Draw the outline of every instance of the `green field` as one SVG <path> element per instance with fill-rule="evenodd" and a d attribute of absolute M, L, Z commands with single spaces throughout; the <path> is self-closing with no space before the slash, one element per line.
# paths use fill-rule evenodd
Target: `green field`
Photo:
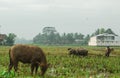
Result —
<path fill-rule="evenodd" d="M 47 61 L 51 64 L 46 73 L 45 74 L 44 78 L 119 78 L 120 76 L 120 47 L 114 47 L 113 46 L 114 50 L 110 55 L 110 57 L 105 57 L 104 55 L 105 51 L 105 47 L 95 47 L 81 46 L 80 47 L 88 49 L 89 53 L 88 56 L 84 57 L 80 56 L 73 56 L 68 55 L 68 51 L 67 48 L 71 47 L 78 48 L 79 46 L 40 46 L 44 51 L 46 54 Z M 29 64 L 25 64 L 19 63 L 18 69 L 18 73 L 14 73 L 14 69 L 12 69 L 11 73 L 8 73 L 7 71 L 9 63 L 9 60 L 8 51 L 10 47 L 2 46 L 0 48 L 0 78 L 41 78 L 43 77 L 39 76 L 40 70 L 38 70 L 38 74 L 36 75 L 31 76 L 30 71 L 30 66 Z"/>

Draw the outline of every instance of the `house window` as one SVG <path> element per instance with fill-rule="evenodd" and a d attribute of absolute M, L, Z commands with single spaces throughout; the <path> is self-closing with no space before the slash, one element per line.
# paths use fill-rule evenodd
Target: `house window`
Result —
<path fill-rule="evenodd" d="M 113 35 L 111 39 L 114 40 L 114 36 Z"/>

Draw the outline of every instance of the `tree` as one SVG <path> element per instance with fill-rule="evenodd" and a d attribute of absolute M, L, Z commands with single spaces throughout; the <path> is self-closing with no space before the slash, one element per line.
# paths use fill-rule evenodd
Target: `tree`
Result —
<path fill-rule="evenodd" d="M 33 38 L 33 42 L 37 44 L 47 44 L 48 42 L 48 35 L 46 34 L 42 34 L 40 33 Z"/>
<path fill-rule="evenodd" d="M 55 34 L 56 33 L 52 32 L 47 36 L 48 44 L 55 44 Z"/>
<path fill-rule="evenodd" d="M 42 34 L 40 33 L 34 37 L 33 40 L 34 43 L 39 44 L 40 43 Z"/>
<path fill-rule="evenodd" d="M 61 37 L 59 33 L 55 34 L 55 44 L 61 44 Z"/>
<path fill-rule="evenodd" d="M 105 33 L 105 29 L 103 28 L 102 27 L 99 31 L 99 34 L 101 34 Z"/>
<path fill-rule="evenodd" d="M 102 29 L 98 29 L 91 35 L 93 36 L 105 33 L 117 35 L 109 28 L 106 30 L 104 28 L 100 28 Z"/>
<path fill-rule="evenodd" d="M 57 32 L 55 28 L 56 27 L 44 27 L 42 31 L 44 35 L 45 34 L 49 35 L 49 34 Z"/>
<path fill-rule="evenodd" d="M 73 37 L 73 33 L 68 33 L 66 37 L 67 39 L 67 44 L 72 44 L 75 40 Z"/>
<path fill-rule="evenodd" d="M 90 40 L 90 35 L 88 34 L 84 39 L 84 43 L 82 44 L 87 45 L 89 40 Z"/>
<path fill-rule="evenodd" d="M 61 42 L 62 44 L 66 44 L 67 39 L 66 34 L 67 33 L 63 33 L 61 37 Z"/>
<path fill-rule="evenodd" d="M 105 29 L 103 28 L 99 28 L 91 35 L 93 36 L 105 33 Z"/>
<path fill-rule="evenodd" d="M 10 46 L 14 44 L 16 35 L 13 33 L 9 33 L 9 34 L 6 38 L 6 45 L 9 45 Z"/>

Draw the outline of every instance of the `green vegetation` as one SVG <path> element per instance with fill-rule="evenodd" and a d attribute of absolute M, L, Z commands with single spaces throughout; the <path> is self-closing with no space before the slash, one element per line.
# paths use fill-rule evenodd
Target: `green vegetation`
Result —
<path fill-rule="evenodd" d="M 9 33 L 8 35 L 4 34 L 0 34 L 0 45 L 5 45 L 10 46 L 14 44 L 16 36 L 14 33 Z"/>
<path fill-rule="evenodd" d="M 63 45 L 68 44 L 66 45 L 70 44 L 83 45 L 81 46 L 86 45 L 88 45 L 88 42 L 91 36 L 93 36 L 105 33 L 117 35 L 111 30 L 113 29 L 107 28 L 109 29 L 100 28 L 98 29 L 94 32 L 90 34 L 85 35 L 81 33 L 75 32 L 77 33 L 64 33 L 60 35 L 58 31 L 57 33 L 55 29 L 50 30 L 52 29 L 51 28 L 46 30 L 44 32 L 44 29 L 42 34 L 40 33 L 36 35 L 33 39 L 33 43 L 37 44 L 41 44 L 54 45 Z"/>
<path fill-rule="evenodd" d="M 9 46 L 13 45 L 14 44 L 16 35 L 13 33 L 9 33 L 10 34 L 6 37 L 6 41 L 5 44 Z"/>
<path fill-rule="evenodd" d="M 83 47 L 89 50 L 89 55 L 85 57 L 80 56 L 68 55 L 67 47 L 72 47 L 74 46 L 41 46 L 41 47 L 44 51 L 46 54 L 47 59 L 50 64 L 51 64 L 47 71 L 45 75 L 45 78 L 119 78 L 120 74 L 120 52 L 119 47 L 112 47 L 115 49 L 110 55 L 110 57 L 104 57 L 105 47 L 91 47 L 85 46 Z M 25 64 L 19 63 L 18 69 L 19 67 L 18 73 L 14 73 L 14 70 L 12 69 L 11 73 L 8 73 L 7 71 L 9 63 L 9 58 L 8 51 L 9 47 L 0 47 L 0 78 L 40 78 L 39 73 L 40 73 L 40 69 L 37 75 L 30 76 L 30 66 L 29 64 Z M 75 46 L 73 47 L 75 48 L 79 48 Z"/>

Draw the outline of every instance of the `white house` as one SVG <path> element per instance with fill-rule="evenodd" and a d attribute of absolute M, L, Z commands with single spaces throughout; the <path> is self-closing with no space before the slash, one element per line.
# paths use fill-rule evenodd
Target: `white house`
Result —
<path fill-rule="evenodd" d="M 89 42 L 88 45 L 91 46 L 120 46 L 120 36 L 116 36 L 118 35 L 103 33 L 105 34 L 101 34 L 91 37 Z"/>

